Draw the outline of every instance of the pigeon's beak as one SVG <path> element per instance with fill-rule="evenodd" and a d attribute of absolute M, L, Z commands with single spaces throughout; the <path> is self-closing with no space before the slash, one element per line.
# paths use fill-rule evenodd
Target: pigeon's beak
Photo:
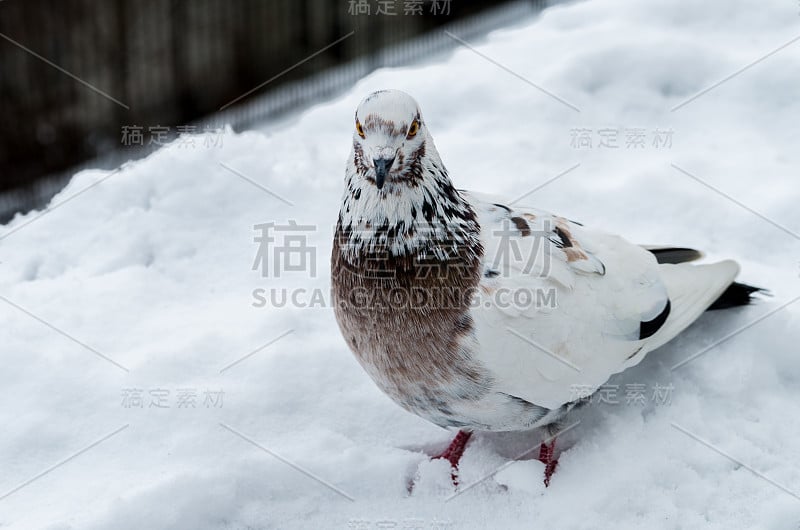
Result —
<path fill-rule="evenodd" d="M 384 185 L 387 172 L 391 169 L 394 161 L 394 157 L 390 158 L 381 158 L 373 160 L 375 168 L 375 180 L 377 188 L 380 190 Z"/>

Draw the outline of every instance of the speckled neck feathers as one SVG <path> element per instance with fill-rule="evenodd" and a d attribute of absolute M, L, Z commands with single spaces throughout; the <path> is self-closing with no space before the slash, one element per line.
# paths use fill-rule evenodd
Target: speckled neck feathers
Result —
<path fill-rule="evenodd" d="M 386 250 L 393 257 L 415 256 L 449 261 L 465 250 L 476 256 L 481 256 L 479 229 L 475 213 L 452 185 L 431 138 L 427 137 L 424 143 L 409 156 L 398 155 L 396 174 L 379 190 L 370 176 L 363 152 L 355 141 L 347 167 L 344 193 L 337 229 L 344 258 L 355 265 L 361 257 Z"/>

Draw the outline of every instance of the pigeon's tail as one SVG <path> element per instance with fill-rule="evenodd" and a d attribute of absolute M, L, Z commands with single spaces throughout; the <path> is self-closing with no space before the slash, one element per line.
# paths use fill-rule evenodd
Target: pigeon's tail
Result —
<path fill-rule="evenodd" d="M 664 325 L 656 332 L 648 345 L 648 349 L 652 350 L 666 343 L 686 328 L 717 300 L 721 297 L 732 284 L 739 271 L 739 265 L 730 259 L 716 263 L 703 265 L 679 264 L 663 264 L 659 265 L 662 280 L 666 286 L 671 304 L 671 311 Z"/>
<path fill-rule="evenodd" d="M 738 306 L 749 305 L 754 299 L 754 295 L 758 293 L 769 295 L 769 291 L 765 289 L 738 282 L 734 282 L 724 291 L 708 309 L 711 310 L 725 309 Z"/>
<path fill-rule="evenodd" d="M 733 282 L 726 289 L 706 310 L 715 310 L 747 305 L 752 303 L 756 294 L 769 295 L 769 291 L 765 289 L 738 282 Z M 653 254 L 659 264 L 679 264 L 698 260 L 704 256 L 702 252 L 691 248 L 673 247 L 665 247 L 644 245 L 644 248 Z"/>

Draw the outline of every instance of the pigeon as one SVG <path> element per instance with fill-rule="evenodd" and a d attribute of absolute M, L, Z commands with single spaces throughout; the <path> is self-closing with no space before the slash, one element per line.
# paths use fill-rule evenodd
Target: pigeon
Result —
<path fill-rule="evenodd" d="M 641 246 L 542 210 L 512 205 L 492 196 L 455 189 L 415 99 L 399 90 L 381 90 L 368 95 L 357 107 L 343 195 L 332 247 L 332 291 L 335 315 L 343 337 L 365 371 L 385 394 L 405 409 L 443 428 L 459 430 L 450 446 L 436 457 L 450 461 L 454 475 L 472 432 L 525 431 L 542 427 L 552 435 L 539 447 L 539 458 L 545 465 L 546 486 L 556 468 L 555 435 L 568 412 L 587 400 L 576 397 L 576 388 L 595 392 L 613 375 L 637 364 L 649 353 L 678 335 L 706 310 L 745 305 L 759 288 L 735 282 L 740 267 L 731 259 L 711 264 L 694 264 L 703 254 L 690 248 Z"/>

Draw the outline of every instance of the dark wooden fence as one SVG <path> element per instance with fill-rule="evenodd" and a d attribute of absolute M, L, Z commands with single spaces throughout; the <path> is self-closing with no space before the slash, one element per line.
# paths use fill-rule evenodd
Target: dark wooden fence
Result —
<path fill-rule="evenodd" d="M 303 88 L 298 80 L 356 61 L 361 75 L 386 62 L 380 58 L 380 52 L 454 21 L 477 16 L 504 2 L 381 0 L 0 0 L 0 192 L 11 190 L 15 209 L 30 207 L 41 197 L 38 180 L 120 148 L 125 128 L 164 126 L 174 133 L 179 126 L 194 122 L 223 109 L 229 114 L 266 91 L 292 85 L 297 93 L 278 102 L 270 113 L 300 102 Z M 274 81 L 246 96 L 241 96 L 274 77 Z M 527 2 L 535 9 L 540 8 L 541 1 Z M 8 218 L 9 211 L 0 211 L 0 220 Z M 253 119 L 266 116 L 262 108 Z M 249 121 L 240 115 L 236 121 Z"/>

